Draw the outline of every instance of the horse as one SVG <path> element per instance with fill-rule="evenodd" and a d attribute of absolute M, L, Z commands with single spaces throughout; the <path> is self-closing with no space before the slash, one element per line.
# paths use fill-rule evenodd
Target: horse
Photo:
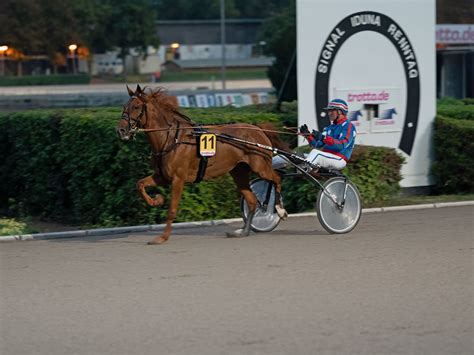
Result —
<path fill-rule="evenodd" d="M 250 188 L 249 181 L 251 172 L 266 180 L 273 182 L 277 191 L 276 211 L 281 218 L 285 219 L 287 215 L 281 199 L 281 177 L 272 169 L 272 152 L 254 145 L 244 144 L 240 140 L 275 147 L 281 149 L 288 149 L 273 130 L 269 130 L 270 126 L 233 123 L 208 126 L 199 126 L 180 111 L 175 98 L 169 95 L 161 88 L 146 90 L 137 85 L 135 92 L 127 86 L 129 101 L 124 105 L 121 117 L 116 127 L 116 132 L 122 141 L 129 141 L 138 131 L 144 131 L 151 146 L 153 173 L 139 180 L 136 185 L 139 194 L 149 206 L 155 207 L 164 204 L 164 197 L 159 194 L 152 198 L 145 189 L 152 187 L 171 185 L 171 199 L 168 210 L 165 229 L 162 234 L 149 241 L 150 245 L 165 243 L 169 238 L 185 184 L 195 182 L 199 173 L 204 181 L 230 173 L 239 191 L 249 206 L 249 213 L 243 228 L 227 233 L 227 237 L 245 237 L 249 235 L 251 223 L 257 207 L 257 199 Z M 207 158 L 207 166 L 202 172 L 202 160 L 197 154 L 197 142 L 195 133 L 203 130 L 207 133 L 214 133 L 217 138 L 215 155 Z M 225 137 L 236 137 L 235 141 Z M 208 131 L 202 127 L 211 127 Z"/>

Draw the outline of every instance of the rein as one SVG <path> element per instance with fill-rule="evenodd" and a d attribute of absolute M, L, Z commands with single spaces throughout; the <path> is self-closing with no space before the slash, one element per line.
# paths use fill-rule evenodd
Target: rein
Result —
<path fill-rule="evenodd" d="M 165 116 L 164 119 L 168 127 L 166 128 L 140 128 L 139 125 L 146 126 L 148 121 L 147 103 L 142 101 L 142 105 L 140 113 L 137 117 L 132 119 L 129 114 L 128 109 L 123 111 L 121 119 L 125 120 L 129 126 L 129 130 L 135 133 L 142 132 L 146 133 L 153 132 L 167 132 L 166 139 L 161 150 L 157 152 L 152 151 L 152 155 L 161 159 L 163 157 L 168 153 L 172 151 L 180 144 L 197 144 L 184 141 L 180 142 L 178 138 L 180 131 L 189 130 L 196 130 L 197 126 L 200 129 L 206 128 L 208 129 L 225 127 L 230 125 L 230 123 L 222 124 L 215 124 L 201 125 L 195 122 L 189 117 L 177 110 L 173 110 L 173 113 L 186 121 L 191 126 L 180 127 L 180 121 L 176 119 L 176 126 L 169 122 Z M 300 135 L 296 127 L 282 127 L 286 130 L 291 132 L 266 129 L 259 127 L 253 127 L 236 125 L 231 128 L 237 129 L 256 130 L 272 133 L 283 134 Z M 175 132 L 174 139 L 170 144 L 169 142 L 173 129 Z M 145 124 L 140 124 L 144 115 L 145 117 Z M 140 100 L 140 96 L 133 95 L 132 97 L 139 98 Z M 219 136 L 228 136 L 224 134 L 216 134 Z"/>
<path fill-rule="evenodd" d="M 295 128 L 291 127 L 283 127 L 283 128 L 292 132 L 281 131 L 275 130 L 263 129 L 258 127 L 252 128 L 254 127 L 242 126 L 235 126 L 231 128 L 237 129 L 260 130 L 266 132 L 285 134 L 298 135 Z M 141 129 L 137 128 L 136 131 L 139 132 L 154 132 L 174 130 L 192 130 L 196 127 L 185 127 L 177 128 L 155 128 L 145 129 L 141 128 Z M 219 124 L 217 125 L 199 125 L 199 128 L 209 128 L 224 127 L 228 124 Z"/>

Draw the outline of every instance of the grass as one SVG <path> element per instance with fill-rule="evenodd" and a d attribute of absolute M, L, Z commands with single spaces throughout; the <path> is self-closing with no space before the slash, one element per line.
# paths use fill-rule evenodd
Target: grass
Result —
<path fill-rule="evenodd" d="M 205 70 L 201 71 L 179 72 L 162 72 L 161 82 L 189 81 L 217 81 L 221 80 L 221 75 L 222 75 L 220 70 Z M 265 69 L 256 69 L 238 70 L 226 69 L 226 80 L 238 80 L 261 79 L 268 79 L 267 74 Z"/>
<path fill-rule="evenodd" d="M 37 233 L 38 231 L 27 221 L 18 220 L 14 219 L 0 218 L 0 235 L 11 235 L 24 234 Z"/>
<path fill-rule="evenodd" d="M 161 81 L 159 82 L 170 82 L 193 81 L 221 81 L 221 74 L 220 70 L 194 70 L 187 72 L 162 72 Z M 264 79 L 268 79 L 266 69 L 226 69 L 226 80 L 243 80 Z M 113 76 L 99 76 L 92 79 L 93 83 L 97 82 L 106 83 L 145 82 L 151 82 L 151 74 L 142 74 L 140 75 L 128 75 L 125 77 L 121 75 Z"/>

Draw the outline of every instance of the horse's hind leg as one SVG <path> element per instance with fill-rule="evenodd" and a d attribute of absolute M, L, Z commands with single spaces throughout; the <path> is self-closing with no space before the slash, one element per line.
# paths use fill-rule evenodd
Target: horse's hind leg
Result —
<path fill-rule="evenodd" d="M 171 190 L 171 200 L 170 205 L 168 209 L 168 213 L 165 230 L 161 236 L 158 236 L 148 243 L 150 245 L 157 244 L 161 244 L 165 242 L 169 239 L 171 232 L 172 228 L 172 224 L 177 214 L 180 199 L 184 188 L 184 184 L 185 180 L 176 176 L 173 180 Z"/>
<path fill-rule="evenodd" d="M 276 194 L 276 201 L 275 208 L 278 215 L 281 219 L 285 220 L 289 216 L 283 205 L 283 202 L 281 198 L 281 179 L 280 175 L 273 170 L 273 168 L 266 168 L 258 170 L 257 173 L 262 179 L 266 180 L 271 181 L 275 184 Z"/>
<path fill-rule="evenodd" d="M 249 212 L 244 227 L 235 231 L 226 233 L 228 237 L 243 237 L 248 236 L 250 232 L 250 228 L 257 205 L 257 198 L 251 190 L 249 182 L 249 177 L 250 171 L 249 167 L 245 164 L 238 164 L 230 173 L 234 180 L 240 192 L 246 201 L 249 208 Z"/>
<path fill-rule="evenodd" d="M 146 202 L 149 206 L 153 207 L 157 206 L 162 205 L 164 201 L 164 197 L 162 195 L 158 194 L 153 198 L 152 199 L 146 191 L 146 188 L 149 187 L 157 186 L 158 185 L 156 180 L 159 179 L 154 175 L 150 175 L 138 181 L 136 185 L 138 191 L 140 195 Z"/>

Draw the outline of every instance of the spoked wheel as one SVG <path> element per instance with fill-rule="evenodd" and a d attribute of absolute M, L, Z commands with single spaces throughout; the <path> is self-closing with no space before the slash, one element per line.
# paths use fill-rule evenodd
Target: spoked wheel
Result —
<path fill-rule="evenodd" d="M 350 181 L 345 182 L 345 178 L 338 177 L 329 179 L 324 185 L 324 190 L 319 191 L 316 206 L 317 216 L 324 229 L 332 234 L 338 234 L 347 233 L 354 229 L 358 223 L 361 216 L 361 208 L 362 210 L 360 195 L 356 186 Z M 328 196 L 332 196 L 339 203 L 343 202 L 344 191 L 346 188 L 346 195 L 344 204 L 341 208 Z"/>
<path fill-rule="evenodd" d="M 254 232 L 269 232 L 276 228 L 280 221 L 280 218 L 275 210 L 276 193 L 274 184 L 262 179 L 255 179 L 250 184 L 251 189 L 257 198 L 259 203 L 252 221 L 251 228 Z M 242 196 L 240 206 L 243 219 L 246 221 L 249 210 L 248 204 Z M 264 205 L 267 195 L 268 193 L 269 195 L 268 203 L 265 209 Z"/>

